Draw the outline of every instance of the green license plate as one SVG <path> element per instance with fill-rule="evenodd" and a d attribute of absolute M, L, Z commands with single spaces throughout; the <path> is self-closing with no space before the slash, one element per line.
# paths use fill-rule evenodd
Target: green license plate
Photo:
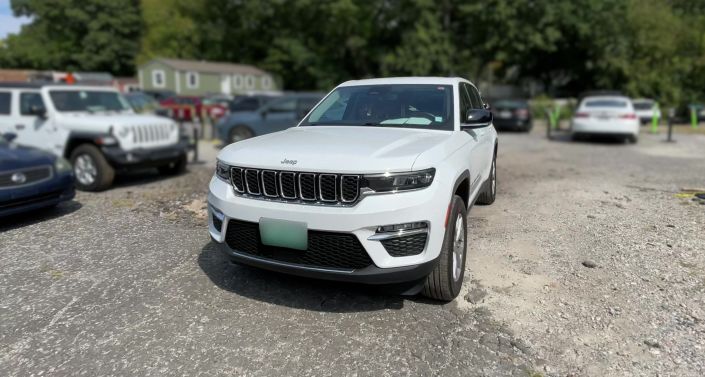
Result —
<path fill-rule="evenodd" d="M 270 246 L 280 247 L 301 250 L 307 250 L 308 246 L 308 234 L 307 223 L 283 220 L 264 218 L 260 218 L 259 223 L 259 229 L 262 244 Z"/>

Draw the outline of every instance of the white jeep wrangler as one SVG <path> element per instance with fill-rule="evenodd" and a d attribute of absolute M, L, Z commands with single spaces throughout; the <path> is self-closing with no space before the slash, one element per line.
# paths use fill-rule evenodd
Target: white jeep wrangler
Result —
<path fill-rule="evenodd" d="M 474 84 L 460 78 L 413 77 L 349 81 L 335 88 L 294 128 L 231 144 L 220 152 L 216 171 L 209 188 L 209 232 L 215 243 L 235 262 L 292 274 L 326 279 L 376 284 L 402 284 L 407 294 L 421 293 L 437 300 L 452 300 L 460 293 L 465 269 L 467 233 L 467 213 L 474 203 L 490 204 L 495 200 L 497 135 L 492 123 L 493 118 Z"/>
<path fill-rule="evenodd" d="M 96 192 L 110 186 L 117 171 L 156 166 L 164 174 L 177 174 L 186 168 L 188 143 L 181 140 L 177 125 L 170 119 L 156 116 L 135 114 L 121 94 L 112 88 L 30 83 L 0 83 L 0 133 L 16 133 L 16 143 L 46 150 L 70 160 L 76 177 L 76 184 L 79 189 Z"/>

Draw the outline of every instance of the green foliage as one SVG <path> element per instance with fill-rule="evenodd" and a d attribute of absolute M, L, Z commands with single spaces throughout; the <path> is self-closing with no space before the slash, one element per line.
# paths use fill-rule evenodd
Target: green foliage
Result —
<path fill-rule="evenodd" d="M 690 0 L 367 0 L 81 0 L 12 0 L 15 14 L 32 16 L 33 22 L 0 45 L 0 66 L 67 70 L 105 70 L 117 74 L 133 73 L 135 64 L 159 56 L 250 63 L 269 70 L 282 79 L 288 89 L 327 89 L 343 80 L 379 76 L 410 75 L 460 75 L 476 81 L 522 85 L 540 85 L 550 96 L 574 96 L 589 89 L 618 89 L 631 95 L 656 98 L 664 105 L 705 100 L 705 4 Z"/>
<path fill-rule="evenodd" d="M 23 68 L 94 71 L 107 71 L 122 75 L 134 73 L 134 57 L 139 50 L 139 41 L 142 24 L 138 0 L 13 0 L 11 4 L 14 14 L 32 17 L 33 21 L 24 27 L 21 33 L 8 37 L 0 53 L 0 65 Z"/>

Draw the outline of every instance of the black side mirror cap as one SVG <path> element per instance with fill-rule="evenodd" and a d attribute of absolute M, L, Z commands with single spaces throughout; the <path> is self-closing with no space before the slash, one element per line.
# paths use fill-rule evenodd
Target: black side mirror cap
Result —
<path fill-rule="evenodd" d="M 462 125 L 461 124 L 461 128 L 466 129 L 482 128 L 487 127 L 491 125 L 493 121 L 493 116 L 492 112 L 486 109 L 467 109 L 466 116 Z"/>
<path fill-rule="evenodd" d="M 18 136 L 14 133 L 5 133 L 1 136 L 9 143 L 11 142 Z"/>

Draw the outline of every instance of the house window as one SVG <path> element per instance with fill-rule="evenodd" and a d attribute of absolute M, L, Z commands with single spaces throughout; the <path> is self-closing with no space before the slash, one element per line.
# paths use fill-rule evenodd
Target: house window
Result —
<path fill-rule="evenodd" d="M 197 72 L 187 72 L 186 75 L 187 88 L 193 89 L 198 88 L 199 84 L 199 76 Z"/>
<path fill-rule="evenodd" d="M 165 81 L 165 74 L 163 70 L 155 70 L 153 71 L 152 72 L 152 85 L 157 88 L 163 88 L 166 86 Z"/>
<path fill-rule="evenodd" d="M 251 75 L 247 75 L 249 76 L 246 76 L 245 81 L 246 88 L 250 90 L 255 88 L 255 77 Z"/>
<path fill-rule="evenodd" d="M 267 76 L 263 76 L 261 79 L 261 83 L 262 89 L 267 90 L 271 89 L 272 85 L 272 82 L 271 77 Z"/>
<path fill-rule="evenodd" d="M 242 89 L 243 87 L 243 76 L 239 74 L 235 74 L 234 76 L 233 74 L 233 85 L 234 89 Z"/>

